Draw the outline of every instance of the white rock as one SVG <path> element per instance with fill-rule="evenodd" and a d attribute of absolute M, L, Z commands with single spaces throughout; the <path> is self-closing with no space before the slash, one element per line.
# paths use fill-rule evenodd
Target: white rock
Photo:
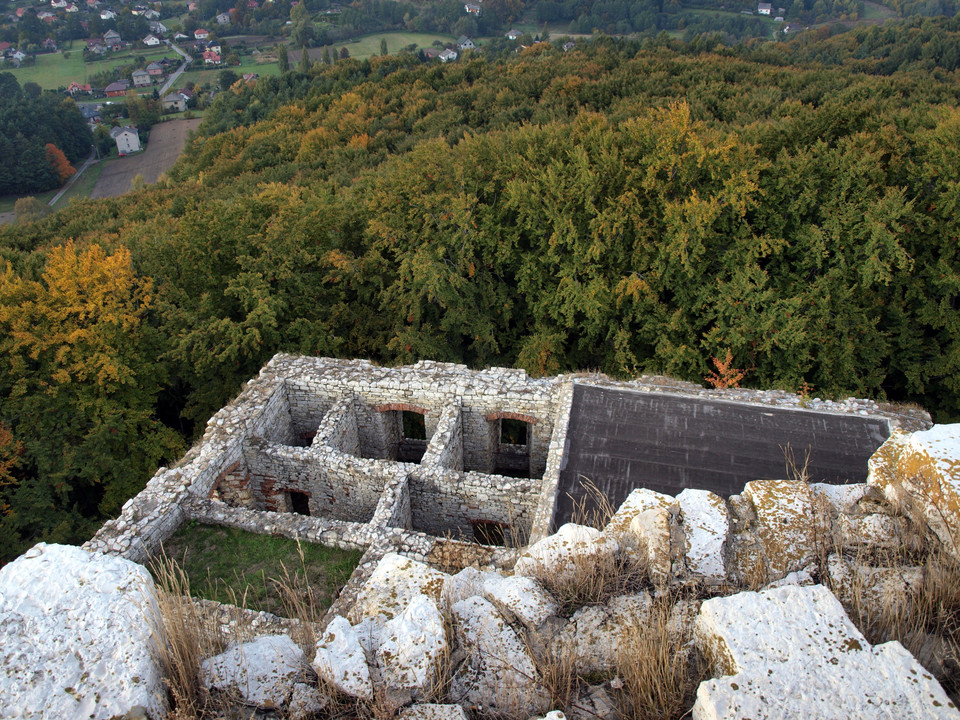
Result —
<path fill-rule="evenodd" d="M 469 716 L 460 705 L 452 704 L 416 704 L 403 709 L 400 714 L 400 720 L 469 720 Z"/>
<path fill-rule="evenodd" d="M 286 717 L 292 720 L 305 720 L 324 710 L 328 704 L 328 699 L 317 687 L 303 683 L 298 683 L 294 686 L 288 706 Z"/>
<path fill-rule="evenodd" d="M 923 580 L 923 569 L 919 567 L 872 567 L 842 558 L 837 555 L 831 555 L 827 562 L 827 568 L 834 592 L 841 601 L 849 607 L 859 606 L 863 612 L 878 615 L 884 611 L 896 615 L 907 602 L 920 591 Z"/>
<path fill-rule="evenodd" d="M 725 551 L 729 532 L 729 514 L 724 500 L 715 494 L 705 490 L 685 489 L 676 497 L 682 517 L 682 526 L 686 536 L 688 547 L 686 554 L 687 569 L 692 573 L 703 577 L 709 581 L 720 582 L 726 579 Z"/>
<path fill-rule="evenodd" d="M 555 534 L 544 538 L 527 549 L 516 562 L 514 570 L 515 574 L 535 577 L 554 577 L 560 582 L 574 581 L 578 574 L 599 563 L 610 563 L 618 550 L 618 543 L 594 528 L 569 523 L 562 526 Z"/>
<path fill-rule="evenodd" d="M 761 544 L 770 581 L 802 568 L 813 558 L 815 525 L 813 510 L 813 494 L 808 483 L 796 480 L 759 480 L 747 483 L 741 496 L 750 502 L 756 517 L 754 534 Z"/>
<path fill-rule="evenodd" d="M 234 645 L 221 654 L 203 661 L 201 665 L 201 678 L 206 686 L 236 692 L 247 702 L 265 708 L 279 708 L 287 703 L 295 685 L 302 675 L 306 665 L 306 659 L 302 650 L 286 635 L 273 635 L 258 638 L 251 642 Z"/>
<path fill-rule="evenodd" d="M 801 570 L 789 573 L 784 577 L 769 583 L 763 587 L 764 590 L 787 586 L 787 585 L 806 586 L 815 584 L 814 579 L 813 571 L 811 567 L 806 567 Z"/>
<path fill-rule="evenodd" d="M 355 624 L 367 617 L 382 616 L 384 620 L 388 620 L 402 613 L 412 598 L 420 593 L 440 601 L 445 579 L 448 575 L 432 568 L 425 564 L 394 553 L 387 553 L 382 558 L 360 592 L 356 603 L 350 611 L 350 620 Z"/>
<path fill-rule="evenodd" d="M 603 530 L 606 537 L 616 540 L 629 556 L 642 560 L 648 564 L 653 580 L 666 580 L 671 574 L 673 557 L 671 532 L 673 519 L 678 509 L 677 501 L 672 497 L 646 489 L 642 488 L 632 490 Z"/>
<path fill-rule="evenodd" d="M 376 654 L 378 665 L 382 670 L 383 682 L 390 692 L 409 691 L 413 698 L 421 697 L 432 689 L 439 675 L 440 666 L 448 651 L 448 647 L 443 616 L 432 599 L 419 594 L 411 600 L 404 612 L 386 623 L 381 634 L 381 643 Z"/>
<path fill-rule="evenodd" d="M 839 485 L 827 483 L 814 483 L 810 486 L 816 497 L 821 498 L 828 503 L 836 512 L 850 514 L 857 512 L 858 504 L 870 493 L 870 486 L 865 483 Z"/>
<path fill-rule="evenodd" d="M 121 558 L 85 552 L 81 548 L 40 543 L 0 570 L 0 718 L 90 718 L 100 720 L 123 714 L 139 704 L 157 718 L 166 712 L 160 671 L 151 654 L 151 617 L 156 618 L 152 579 L 144 567 Z"/>
<path fill-rule="evenodd" d="M 945 550 L 960 561 L 960 424 L 934 425 L 930 430 L 908 434 L 896 432 L 874 453 L 869 462 L 868 483 L 880 487 L 890 499 L 903 503 L 916 519 L 923 519 L 939 537 Z"/>
<path fill-rule="evenodd" d="M 480 597 L 472 597 L 455 604 L 452 609 L 456 619 L 460 646 L 467 652 L 467 659 L 462 663 L 453 679 L 451 697 L 461 703 L 465 702 L 480 707 L 487 714 L 533 715 L 544 711 L 546 703 L 539 681 L 539 674 L 528 649 L 492 603 Z"/>
<path fill-rule="evenodd" d="M 605 605 L 584 607 L 575 612 L 566 626 L 561 630 L 554 643 L 554 654 L 569 653 L 575 668 L 580 674 L 603 673 L 615 668 L 621 640 L 644 630 L 650 611 L 651 600 L 647 593 L 614 597 Z"/>
<path fill-rule="evenodd" d="M 558 605 L 547 591 L 534 579 L 523 575 L 503 576 L 494 571 L 482 571 L 469 567 L 446 579 L 443 594 L 446 601 L 451 605 L 471 597 L 482 597 L 495 602 L 508 609 L 523 623 L 529 626 L 539 625 L 544 620 L 558 611 Z"/>
<path fill-rule="evenodd" d="M 322 636 L 317 642 L 317 651 L 312 665 L 320 678 L 332 684 L 338 689 L 348 695 L 370 700 L 374 694 L 369 670 L 359 634 L 344 617 L 338 616 L 331 620 Z"/>
<path fill-rule="evenodd" d="M 895 549 L 902 548 L 907 534 L 907 522 L 904 517 L 875 514 L 856 516 L 841 514 L 837 520 L 837 531 L 841 545 L 845 550 L 856 551 L 862 548 L 879 549 Z"/>
<path fill-rule="evenodd" d="M 700 651 L 712 661 L 714 674 L 727 676 L 702 682 L 693 711 L 694 720 L 817 718 L 821 720 L 916 718 L 960 718 L 937 681 L 896 641 L 872 647 L 849 620 L 838 600 L 823 586 L 805 587 L 790 586 L 757 593 L 750 592 L 704 601 L 697 620 L 695 636 Z"/>

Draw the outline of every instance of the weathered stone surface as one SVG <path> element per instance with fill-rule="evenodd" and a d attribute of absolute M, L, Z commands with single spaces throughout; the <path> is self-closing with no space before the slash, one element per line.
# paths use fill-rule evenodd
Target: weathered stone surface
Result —
<path fill-rule="evenodd" d="M 107 719 L 141 705 L 157 718 L 166 712 L 160 671 L 151 655 L 151 621 L 147 618 L 155 612 L 152 578 L 143 567 L 124 559 L 87 552 L 76 547 L 39 544 L 0 570 L 0 718 L 82 718 Z"/>
<path fill-rule="evenodd" d="M 530 626 L 536 626 L 558 611 L 558 605 L 549 593 L 534 579 L 523 575 L 504 576 L 494 571 L 480 571 L 473 568 L 467 568 L 455 575 L 448 577 L 445 583 L 443 595 L 447 602 L 452 605 L 470 597 L 479 596 L 495 602 L 512 613 L 524 624 Z"/>
<path fill-rule="evenodd" d="M 201 679 L 208 687 L 237 692 L 244 701 L 263 708 L 278 708 L 286 705 L 298 680 L 302 679 L 306 664 L 306 658 L 302 650 L 286 635 L 263 636 L 251 642 L 231 646 L 223 653 L 201 662 Z"/>
<path fill-rule="evenodd" d="M 369 700 L 374 694 L 369 670 L 359 634 L 344 617 L 336 616 L 328 625 L 322 637 L 318 639 L 317 650 L 313 663 L 313 668 L 321 678 L 348 695 Z"/>
<path fill-rule="evenodd" d="M 569 622 L 558 634 L 554 641 L 554 655 L 564 652 L 571 653 L 574 665 L 578 672 L 585 674 L 607 672 L 615 667 L 620 642 L 631 635 L 641 631 L 649 615 L 651 600 L 647 593 L 613 597 L 606 605 L 584 607 L 574 613 Z"/>
<path fill-rule="evenodd" d="M 404 612 L 386 623 L 381 634 L 381 643 L 376 653 L 377 662 L 382 672 L 383 682 L 390 693 L 407 692 L 414 698 L 421 697 L 432 689 L 438 677 L 440 666 L 449 650 L 445 631 L 444 620 L 434 600 L 424 595 L 417 595 L 410 602 Z"/>
<path fill-rule="evenodd" d="M 387 553 L 382 558 L 360 592 L 357 602 L 350 612 L 350 620 L 356 624 L 364 618 L 382 616 L 384 620 L 389 620 L 403 612 L 412 598 L 421 593 L 439 602 L 447 575 L 431 568 L 425 564 L 394 553 Z"/>
<path fill-rule="evenodd" d="M 542 696 L 537 669 L 528 649 L 492 603 L 480 597 L 472 597 L 455 604 L 452 609 L 457 622 L 459 644 L 467 653 L 467 657 L 453 678 L 451 697 L 457 701 L 480 707 L 484 713 L 529 716 L 546 710 L 546 699 Z"/>
<path fill-rule="evenodd" d="M 568 582 L 576 578 L 577 573 L 598 563 L 609 563 L 618 550 L 617 542 L 594 528 L 569 523 L 562 526 L 556 533 L 541 540 L 528 548 L 517 561 L 514 570 L 515 574 L 536 577 L 553 577 Z"/>
<path fill-rule="evenodd" d="M 916 519 L 925 521 L 940 539 L 945 550 L 960 561 L 960 424 L 934 426 L 928 430 L 911 434 L 895 433 L 879 448 L 869 461 L 868 483 L 880 487 L 890 499 L 904 504 Z"/>
<path fill-rule="evenodd" d="M 305 720 L 324 710 L 330 701 L 316 686 L 304 683 L 296 683 L 293 688 L 287 710 L 286 717 L 292 720 Z"/>
<path fill-rule="evenodd" d="M 468 715 L 460 705 L 452 704 L 416 704 L 403 709 L 400 714 L 400 720 L 468 720 Z"/>
<path fill-rule="evenodd" d="M 773 580 L 800 569 L 813 558 L 814 545 L 813 495 L 809 485 L 804 481 L 784 480 L 760 480 L 747 483 L 742 495 L 751 502 L 756 518 L 753 533 L 760 543 L 765 560 L 769 580 Z"/>
<path fill-rule="evenodd" d="M 872 647 L 847 618 L 839 602 L 823 585 L 806 588 L 791 586 L 757 593 L 749 592 L 703 602 L 696 626 L 696 643 L 713 665 L 714 674 L 725 676 L 701 683 L 693 711 L 694 720 L 818 718 L 822 720 L 846 720 L 850 718 L 956 718 L 960 716 L 936 680 L 896 641 Z"/>
<path fill-rule="evenodd" d="M 856 551 L 863 548 L 884 549 L 897 549 L 903 547 L 907 538 L 908 526 L 907 518 L 882 514 L 852 515 L 840 514 L 837 520 L 836 529 L 841 547 L 845 550 Z"/>
<path fill-rule="evenodd" d="M 858 606 L 865 612 L 875 616 L 885 611 L 895 616 L 903 605 L 920 591 L 923 580 L 923 569 L 919 567 L 871 567 L 846 559 L 834 554 L 828 558 L 827 569 L 833 591 L 844 604 L 850 607 Z"/>
<path fill-rule="evenodd" d="M 861 501 L 871 497 L 871 490 L 876 493 L 867 483 L 855 483 L 843 485 L 824 483 L 812 483 L 810 486 L 816 497 L 824 500 L 834 512 L 849 514 L 855 514 Z"/>
<path fill-rule="evenodd" d="M 669 577 L 672 569 L 671 521 L 678 508 L 677 501 L 672 497 L 640 487 L 630 493 L 604 528 L 604 535 L 616 541 L 628 555 L 647 563 L 651 575 L 656 581 Z"/>
<path fill-rule="evenodd" d="M 728 511 L 724 500 L 715 494 L 707 491 L 687 488 L 677 495 L 682 521 L 682 525 L 687 541 L 686 563 L 688 572 L 702 577 L 709 581 L 720 582 L 726 580 L 726 567 L 725 554 L 730 525 Z"/>

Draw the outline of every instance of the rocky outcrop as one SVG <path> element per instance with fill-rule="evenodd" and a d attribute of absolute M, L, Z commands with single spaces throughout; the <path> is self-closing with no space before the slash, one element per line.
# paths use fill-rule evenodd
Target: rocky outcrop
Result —
<path fill-rule="evenodd" d="M 151 629 L 157 626 L 152 579 L 143 567 L 124 559 L 87 552 L 81 548 L 40 543 L 0 570 L 0 716 L 7 718 L 89 718 L 103 720 L 122 715 L 139 705 L 153 718 L 160 718 L 166 711 L 160 671 L 152 653 Z"/>
<path fill-rule="evenodd" d="M 892 642 L 872 647 L 848 619 L 838 600 L 823 585 L 806 588 L 792 586 L 756 593 L 749 592 L 703 602 L 694 633 L 698 647 L 709 660 L 716 679 L 701 683 L 693 711 L 694 720 L 709 720 L 753 718 L 811 718 L 845 720 L 849 718 L 959 718 L 958 713 L 938 683 L 899 643 Z"/>
<path fill-rule="evenodd" d="M 303 679 L 307 663 L 303 652 L 287 635 L 275 635 L 258 638 L 251 642 L 233 645 L 221 654 L 203 661 L 201 668 L 201 679 L 207 687 L 235 693 L 246 703 L 265 709 L 276 709 L 286 706 L 292 695 L 296 684 Z"/>

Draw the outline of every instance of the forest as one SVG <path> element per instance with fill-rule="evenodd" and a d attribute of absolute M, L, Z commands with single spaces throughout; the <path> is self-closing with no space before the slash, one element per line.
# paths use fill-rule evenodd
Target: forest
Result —
<path fill-rule="evenodd" d="M 57 187 L 73 172 L 72 165 L 86 157 L 90 151 L 93 137 L 74 101 L 52 94 L 44 94 L 36 84 L 28 83 L 26 88 L 21 88 L 15 77 L 10 72 L 0 72 L 0 191 L 0 195 L 38 193 Z"/>
<path fill-rule="evenodd" d="M 156 184 L 115 199 L 77 201 L 55 215 L 0 232 L 0 544 L 6 560 L 37 540 L 80 542 L 201 433 L 205 420 L 277 351 L 407 363 L 421 358 L 523 368 L 535 375 L 593 368 L 620 377 L 652 372 L 702 382 L 728 352 L 745 385 L 826 397 L 860 396 L 922 403 L 941 421 L 960 418 L 960 211 L 960 84 L 955 71 L 906 63 L 893 71 L 871 50 L 846 54 L 838 37 L 796 44 L 753 43 L 729 47 L 710 37 L 686 43 L 661 37 L 637 43 L 602 38 L 567 52 L 547 42 L 501 60 L 474 56 L 450 65 L 424 64 L 410 53 L 297 69 L 219 93 L 178 165 Z M 941 43 L 957 44 L 952 24 L 935 33 Z"/>

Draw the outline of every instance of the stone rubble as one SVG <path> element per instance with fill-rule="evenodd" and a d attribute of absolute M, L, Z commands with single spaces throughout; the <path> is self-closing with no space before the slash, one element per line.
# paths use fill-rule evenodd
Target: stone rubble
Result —
<path fill-rule="evenodd" d="M 298 682 L 303 679 L 307 663 L 304 653 L 287 635 L 263 636 L 250 642 L 233 645 L 223 653 L 203 661 L 201 665 L 201 680 L 208 688 L 237 693 L 243 701 L 260 708 L 273 709 L 286 706 Z"/>

